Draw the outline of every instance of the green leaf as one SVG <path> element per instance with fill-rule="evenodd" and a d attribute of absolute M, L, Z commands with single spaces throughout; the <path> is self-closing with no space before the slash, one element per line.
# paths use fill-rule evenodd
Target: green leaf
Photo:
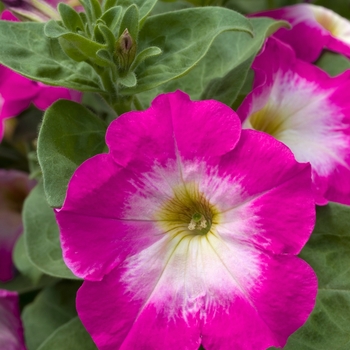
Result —
<path fill-rule="evenodd" d="M 90 40 L 83 36 L 79 34 L 72 33 L 61 26 L 60 26 L 58 22 L 51 20 L 45 26 L 44 31 L 45 35 L 51 38 L 55 39 L 59 39 L 59 42 L 64 52 L 71 58 L 79 62 L 84 61 L 90 60 L 97 64 L 101 66 L 106 66 L 105 61 L 100 59 L 96 54 L 99 50 L 106 48 L 106 45 L 101 44 L 94 41 Z"/>
<path fill-rule="evenodd" d="M 16 267 L 21 273 L 29 278 L 33 283 L 33 284 L 37 284 L 43 275 L 43 272 L 36 267 L 30 260 L 25 246 L 25 242 L 24 235 L 21 235 L 18 239 L 14 248 L 13 257 L 14 263 Z"/>
<path fill-rule="evenodd" d="M 38 349 L 39 350 L 97 350 L 97 348 L 93 342 L 90 336 L 82 324 L 78 317 L 76 317 L 67 323 L 56 330 Z"/>
<path fill-rule="evenodd" d="M 37 350 L 41 344 L 61 326 L 65 324 L 75 317 L 77 316 L 75 306 L 75 299 L 77 290 L 81 284 L 81 283 L 69 281 L 62 281 L 56 285 L 45 289 L 40 293 L 39 293 L 34 302 L 25 307 L 21 317 L 23 322 L 25 334 L 26 345 L 28 350 Z"/>
<path fill-rule="evenodd" d="M 233 104 L 242 88 L 247 76 L 249 70 L 253 61 L 263 44 L 266 38 L 277 30 L 282 27 L 288 28 L 289 26 L 287 22 L 279 21 L 277 22 L 268 18 L 253 18 L 251 21 L 253 25 L 255 35 L 253 40 L 248 43 L 248 45 L 240 41 L 235 41 L 235 44 L 231 41 L 225 44 L 237 50 L 231 53 L 231 61 L 234 66 L 231 70 L 222 77 L 213 79 L 207 86 L 201 96 L 201 99 L 215 99 L 231 106 Z M 223 42 L 220 52 L 226 49 Z M 207 64 L 214 64 L 208 57 Z"/>
<path fill-rule="evenodd" d="M 100 80 L 98 76 L 91 66 L 84 62 L 78 63 L 72 60 L 63 52 L 57 39 L 51 39 L 45 36 L 43 30 L 45 24 L 43 23 L 0 21 L 0 40 L 1 44 L 0 57 L 0 63 L 25 76 L 31 79 L 39 81 L 49 85 L 60 86 L 84 91 L 101 92 L 104 90 L 100 87 Z"/>
<path fill-rule="evenodd" d="M 114 35 L 110 29 L 106 26 L 102 24 L 99 24 L 98 27 L 103 36 L 105 44 L 106 44 L 109 50 L 109 52 L 113 53 L 115 48 L 115 40 L 116 42 Z"/>
<path fill-rule="evenodd" d="M 118 36 L 116 37 L 118 38 L 122 35 L 126 28 L 128 31 L 134 41 L 137 41 L 138 37 L 139 27 L 139 14 L 137 6 L 133 4 L 127 8 L 124 14 L 120 25 L 119 32 Z"/>
<path fill-rule="evenodd" d="M 53 284 L 57 283 L 58 279 L 48 275 L 43 275 L 38 282 L 34 282 L 28 277 L 24 275 L 20 274 L 14 277 L 15 278 L 8 282 L 4 283 L 0 282 L 0 289 L 10 290 L 11 291 L 15 291 L 20 294 L 22 294 L 34 291 L 40 289 L 44 287 L 53 285 Z"/>
<path fill-rule="evenodd" d="M 333 203 L 326 206 L 317 208 L 317 220 L 315 229 L 309 241 L 299 256 L 309 263 L 317 274 L 319 286 L 316 306 L 305 325 L 290 337 L 284 350 L 350 350 L 350 207 Z"/>
<path fill-rule="evenodd" d="M 53 211 L 47 203 L 42 183 L 40 182 L 30 193 L 26 199 L 24 204 L 23 213 L 24 235 L 29 259 L 39 269 L 45 273 L 54 277 L 76 279 L 72 272 L 68 269 L 63 260 L 59 237 L 59 231 Z"/>
<path fill-rule="evenodd" d="M 95 23 L 98 18 L 100 18 L 102 11 L 100 3 L 98 0 L 81 0 L 81 4 L 83 5 L 85 12 L 89 22 L 91 24 Z"/>
<path fill-rule="evenodd" d="M 119 21 L 122 11 L 122 7 L 120 6 L 115 6 L 111 8 L 102 15 L 101 20 L 103 20 L 108 28 L 113 32 L 111 33 L 117 33 L 117 31 L 116 29 L 119 23 Z"/>
<path fill-rule="evenodd" d="M 192 99 L 217 99 L 229 105 L 236 99 L 238 94 L 242 88 L 247 76 L 252 61 L 260 49 L 266 37 L 282 26 L 286 26 L 285 22 L 277 22 L 272 19 L 266 18 L 252 18 L 251 21 L 255 35 L 251 39 L 246 33 L 238 32 L 226 32 L 217 37 L 204 58 L 187 74 L 179 79 L 174 80 L 166 84 L 155 89 L 140 95 L 143 104 L 147 106 L 154 97 L 162 91 L 167 92 L 181 89 L 190 95 Z"/>
<path fill-rule="evenodd" d="M 141 29 L 147 17 L 152 10 L 155 5 L 156 5 L 157 1 L 158 0 L 117 0 L 117 4 L 124 7 L 124 8 L 128 8 L 130 5 L 134 4 L 138 7 L 139 13 L 140 23 L 139 21 L 140 27 Z"/>
<path fill-rule="evenodd" d="M 85 160 L 97 154 L 104 152 L 106 146 L 104 139 L 107 125 L 86 108 L 79 104 L 71 101 L 61 100 L 55 103 L 46 111 L 38 139 L 38 158 L 43 174 L 45 191 L 49 205 L 53 207 L 58 207 L 62 206 L 65 196 L 68 183 L 75 169 Z"/>
<path fill-rule="evenodd" d="M 339 54 L 332 52 L 328 51 L 324 51 L 319 59 L 317 60 L 316 65 L 318 66 L 332 76 L 334 76 L 338 75 L 342 73 L 350 68 L 350 60 L 347 58 Z"/>
<path fill-rule="evenodd" d="M 207 53 L 215 38 L 220 34 L 227 31 L 245 32 L 244 35 L 246 41 L 252 40 L 252 27 L 249 20 L 243 16 L 233 11 L 218 7 L 207 7 L 203 8 L 193 8 L 152 16 L 147 19 L 143 28 L 139 36 L 139 43 L 140 51 L 151 46 L 157 46 L 164 52 L 159 56 L 150 58 L 140 65 L 136 71 L 138 82 L 137 87 L 126 89 L 121 93 L 128 94 L 133 94 L 148 90 L 184 75 L 194 68 Z"/>
<path fill-rule="evenodd" d="M 136 85 L 137 81 L 135 73 L 131 72 L 130 72 L 124 77 L 119 77 L 118 80 L 119 83 L 127 87 L 132 87 Z"/>
<path fill-rule="evenodd" d="M 77 32 L 78 28 L 79 29 L 84 32 L 84 25 L 81 18 L 77 12 L 72 8 L 66 4 L 64 3 L 59 3 L 58 6 L 58 10 L 61 16 L 63 22 L 66 28 L 73 32 Z"/>
<path fill-rule="evenodd" d="M 135 59 L 130 68 L 131 71 L 134 71 L 138 66 L 140 64 L 146 59 L 151 57 L 154 56 L 160 55 L 162 52 L 160 48 L 153 46 L 145 49 L 137 55 Z"/>

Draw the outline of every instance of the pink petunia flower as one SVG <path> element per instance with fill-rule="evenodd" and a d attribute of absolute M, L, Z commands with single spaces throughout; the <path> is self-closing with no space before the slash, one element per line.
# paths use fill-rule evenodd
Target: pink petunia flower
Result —
<path fill-rule="evenodd" d="M 238 110 L 238 114 L 243 122 L 243 128 L 250 128 L 266 132 L 287 145 L 292 151 L 299 162 L 310 162 L 312 167 L 312 176 L 317 204 L 324 205 L 329 201 L 333 201 L 345 204 L 350 204 L 350 101 L 348 97 L 350 86 L 350 70 L 337 77 L 333 78 L 312 64 L 296 59 L 293 50 L 287 45 L 271 37 L 267 42 L 264 50 L 255 60 L 252 67 L 255 71 L 255 78 L 253 91 L 247 96 Z"/>
<path fill-rule="evenodd" d="M 18 298 L 17 293 L 4 290 L 0 290 L 0 349 L 5 350 L 25 350 L 26 348 L 24 342 L 22 323 L 20 317 Z"/>
<path fill-rule="evenodd" d="M 83 9 L 79 0 L 19 0 L 2 0 L 6 7 L 22 19 L 39 22 L 45 22 L 51 19 L 60 20 L 60 16 L 57 7 L 60 2 L 63 2 L 75 8 L 75 10 L 82 11 Z"/>
<path fill-rule="evenodd" d="M 24 77 L 4 66 L 0 65 L 0 142 L 4 133 L 4 119 L 17 116 L 19 114 L 29 107 L 32 102 L 40 110 L 45 110 L 58 99 L 66 99 L 79 102 L 81 99 L 81 93 L 67 88 L 47 86 L 39 82 L 35 82 Z M 4 11 L 1 15 L 1 19 L 16 21 L 19 20 L 8 11 Z"/>
<path fill-rule="evenodd" d="M 110 124 L 105 138 L 111 152 L 93 157 L 82 164 L 72 177 L 63 207 L 56 212 L 60 230 L 65 262 L 76 275 L 86 279 L 77 296 L 77 312 L 100 350 L 131 349 L 197 349 L 201 343 L 205 349 L 230 349 L 261 350 L 271 346 L 284 346 L 288 336 L 305 322 L 314 306 L 317 287 L 316 277 L 310 266 L 296 256 L 310 236 L 315 221 L 314 202 L 312 197 L 309 165 L 297 163 L 287 147 L 270 136 L 253 130 L 241 130 L 239 118 L 230 108 L 216 101 L 192 102 L 186 94 L 178 92 L 159 95 L 147 111 L 126 113 Z"/>
<path fill-rule="evenodd" d="M 25 173 L 14 170 L 6 170 L 0 169 L 0 281 L 4 282 L 10 280 L 13 276 L 12 252 L 17 239 L 23 230 L 21 213 L 24 200 L 36 182 L 29 180 L 28 175 Z"/>
<path fill-rule="evenodd" d="M 262 16 L 271 17 L 278 20 L 286 20 L 292 25 L 292 29 L 288 30 L 284 28 L 279 29 L 274 36 L 292 46 L 296 53 L 297 57 L 308 62 L 314 62 L 320 55 L 323 49 L 327 49 L 344 55 L 350 58 L 350 22 L 336 13 L 326 8 L 310 4 L 296 4 L 298 5 L 287 6 L 279 9 L 261 12 L 249 16 Z"/>

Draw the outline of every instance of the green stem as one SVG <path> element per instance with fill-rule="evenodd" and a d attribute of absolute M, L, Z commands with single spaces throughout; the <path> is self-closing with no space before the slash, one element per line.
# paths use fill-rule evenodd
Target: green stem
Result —
<path fill-rule="evenodd" d="M 133 103 L 136 109 L 137 110 L 141 111 L 145 109 L 138 97 L 135 94 L 133 98 Z"/>
<path fill-rule="evenodd" d="M 275 6 L 274 0 L 267 0 L 267 3 L 268 9 L 272 9 L 276 7 Z"/>
<path fill-rule="evenodd" d="M 131 111 L 132 109 L 133 96 L 123 96 L 122 98 L 120 95 L 116 103 L 113 104 L 113 109 L 117 112 L 118 116 L 119 116 L 124 113 Z"/>

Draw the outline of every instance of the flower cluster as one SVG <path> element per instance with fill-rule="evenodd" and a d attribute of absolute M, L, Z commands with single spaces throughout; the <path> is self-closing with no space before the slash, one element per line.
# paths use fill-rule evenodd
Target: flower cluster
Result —
<path fill-rule="evenodd" d="M 216 101 L 192 102 L 180 91 L 155 98 L 149 110 L 124 114 L 110 125 L 105 138 L 111 152 L 90 159 L 77 169 L 70 182 L 64 206 L 55 213 L 61 230 L 62 246 L 66 263 L 76 275 L 86 279 L 77 296 L 77 310 L 82 321 L 100 349 L 133 349 L 138 345 L 144 348 L 197 349 L 201 343 L 207 349 L 224 348 L 264 349 L 270 346 L 283 346 L 288 336 L 304 323 L 314 305 L 317 285 L 314 273 L 306 263 L 296 257 L 311 234 L 314 223 L 314 202 L 311 190 L 309 165 L 296 162 L 288 148 L 268 135 L 250 130 L 241 130 L 239 118 L 230 108 Z"/>

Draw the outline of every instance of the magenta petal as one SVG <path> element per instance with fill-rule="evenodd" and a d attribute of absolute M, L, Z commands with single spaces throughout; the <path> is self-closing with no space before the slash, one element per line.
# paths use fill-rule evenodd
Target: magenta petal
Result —
<path fill-rule="evenodd" d="M 250 16 L 261 16 L 270 17 L 279 20 L 286 20 L 292 25 L 292 29 L 288 30 L 284 28 L 279 29 L 273 36 L 292 46 L 296 53 L 297 57 L 307 62 L 312 62 L 316 61 L 323 49 L 328 49 L 350 57 L 350 22 L 329 9 L 310 4 L 296 4 L 298 5 L 288 6 L 278 9 L 253 14 Z"/>
<path fill-rule="evenodd" d="M 0 170 L 0 281 L 6 281 L 12 278 L 14 269 L 12 261 L 12 252 L 17 239 L 23 230 L 21 212 L 24 200 L 35 183 L 28 178 L 28 174 L 13 170 Z"/>
<path fill-rule="evenodd" d="M 12 292 L 4 290 L 0 290 L 0 348 L 4 350 L 25 350 L 25 346 L 24 341 L 22 324 L 21 322 L 19 309 L 18 296 L 16 292 Z"/>
<path fill-rule="evenodd" d="M 81 98 L 81 93 L 76 92 L 70 93 L 72 92 L 68 89 L 60 87 L 54 87 L 43 85 L 45 84 L 38 83 L 39 89 L 39 93 L 33 101 L 34 105 L 41 110 L 45 110 L 49 107 L 56 101 L 59 99 L 64 99 L 73 100 L 79 103 Z"/>
<path fill-rule="evenodd" d="M 134 299 L 132 294 L 128 292 L 125 287 L 120 281 L 120 277 L 123 272 L 122 268 L 113 271 L 100 282 L 93 282 L 85 281 L 77 294 L 77 309 L 80 318 L 100 350 L 111 350 L 118 349 L 122 350 L 143 349 L 164 349 L 175 350 L 179 349 L 198 350 L 200 343 L 200 336 L 199 323 L 192 315 L 186 320 L 179 317 L 171 318 L 157 310 L 152 303 L 152 294 L 149 300 L 140 300 Z M 145 293 L 152 293 L 153 286 L 150 280 L 150 285 L 145 287 Z"/>
<path fill-rule="evenodd" d="M 314 285 L 317 283 L 316 276 L 311 267 L 299 258 L 283 256 L 270 257 L 266 255 L 264 259 L 266 263 L 266 271 L 264 271 L 264 278 L 249 295 L 234 298 L 229 310 L 215 310 L 209 320 L 203 326 L 202 335 L 203 339 L 202 343 L 205 349 L 231 349 L 254 350 L 264 350 L 272 346 L 283 347 L 286 343 L 288 336 L 305 323 L 315 304 L 317 289 Z"/>
<path fill-rule="evenodd" d="M 242 218 L 246 215 L 250 234 L 246 231 L 244 235 L 246 240 L 251 238 L 253 243 L 278 254 L 285 253 L 298 254 L 309 238 L 315 223 L 315 212 L 311 189 L 310 165 L 297 163 L 293 155 L 288 148 L 268 135 L 251 130 L 243 130 L 240 141 L 235 150 L 223 157 L 219 169 L 224 173 L 242 174 L 247 173 L 249 168 L 260 169 L 256 177 L 244 177 L 239 180 L 244 192 L 241 202 L 232 203 L 232 210 L 226 209 L 222 220 L 228 223 L 222 226 L 223 231 L 218 230 L 228 238 L 230 237 L 230 223 L 236 215 L 237 208 L 242 207 L 239 212 Z"/>
<path fill-rule="evenodd" d="M 107 132 L 106 141 L 116 162 L 124 167 L 132 161 L 139 171 L 144 164 L 147 168 L 156 161 L 160 164 L 164 164 L 170 159 L 174 159 L 178 155 L 185 159 L 195 157 L 200 159 L 210 157 L 219 156 L 226 153 L 234 147 L 240 136 L 239 121 L 235 113 L 228 107 L 216 101 L 208 101 L 192 102 L 187 95 L 180 91 L 170 94 L 162 94 L 155 99 L 148 110 L 141 112 L 130 112 L 123 115 L 111 124 Z"/>
<path fill-rule="evenodd" d="M 127 199 L 129 192 L 135 190 L 130 184 L 133 174 L 115 164 L 109 155 L 98 155 L 85 162 L 75 173 L 71 179 L 65 203 L 62 210 L 58 210 L 55 214 L 61 229 L 61 238 L 65 262 L 77 276 L 93 280 L 99 280 L 129 255 L 141 250 L 159 239 L 161 233 L 150 219 L 134 218 L 126 217 L 123 211 L 124 203 Z M 104 249 L 108 245 L 108 250 Z M 104 254 L 99 253 L 104 250 Z"/>
<path fill-rule="evenodd" d="M 0 18 L 1 20 L 12 21 L 19 21 L 10 11 L 6 10 L 2 12 Z"/>
<path fill-rule="evenodd" d="M 317 67 L 295 58 L 293 50 L 289 46 L 274 38 L 270 38 L 267 42 L 263 51 L 256 59 L 253 64 L 253 69 L 257 72 L 253 90 L 246 98 L 238 110 L 244 128 L 252 128 L 269 133 L 288 146 L 292 151 L 299 162 L 310 162 L 312 169 L 312 177 L 316 203 L 320 205 L 326 204 L 328 200 L 335 201 L 345 204 L 350 204 L 350 105 L 347 92 L 350 87 L 350 73 L 346 72 L 336 77 L 331 77 Z"/>

